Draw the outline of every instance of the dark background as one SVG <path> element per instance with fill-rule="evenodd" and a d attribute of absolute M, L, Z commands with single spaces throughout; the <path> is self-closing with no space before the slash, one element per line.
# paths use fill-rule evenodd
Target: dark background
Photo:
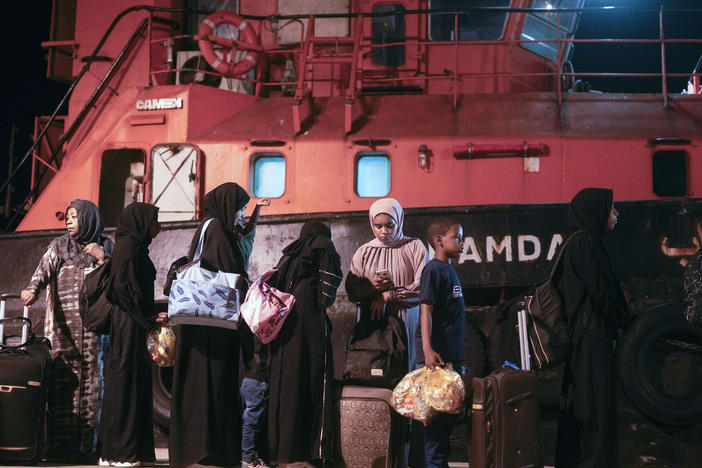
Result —
<path fill-rule="evenodd" d="M 7 175 L 11 131 L 15 131 L 13 155 L 15 163 L 19 161 L 31 145 L 34 116 L 51 114 L 68 86 L 46 79 L 46 57 L 40 43 L 49 40 L 51 7 L 51 0 L 31 0 L 22 2 L 3 2 L 0 12 L 0 32 L 4 45 L 0 50 L 2 66 L 2 93 L 0 121 L 0 181 L 5 182 Z M 657 38 L 659 34 L 657 8 L 702 8 L 702 0 L 588 0 L 586 7 L 616 6 L 641 8 L 648 11 L 616 11 L 604 14 L 587 10 L 582 14 L 576 38 Z M 575 72 L 618 72 L 659 73 L 661 69 L 660 47 L 656 44 L 632 45 L 610 45 L 576 44 L 572 60 Z M 657 78 L 584 78 L 595 90 L 609 92 L 630 92 L 661 93 L 661 81 Z M 667 38 L 702 38 L 702 12 L 665 12 L 664 30 Z M 702 44 L 669 44 L 667 52 L 668 72 L 690 74 L 702 53 Z M 27 164 L 16 185 L 13 202 L 18 204 L 26 194 L 30 164 Z M 686 87 L 687 78 L 669 78 L 667 91 L 678 94 Z M 0 194 L 0 206 L 4 205 L 5 191 Z M 5 225 L 0 213 L 0 229 Z"/>

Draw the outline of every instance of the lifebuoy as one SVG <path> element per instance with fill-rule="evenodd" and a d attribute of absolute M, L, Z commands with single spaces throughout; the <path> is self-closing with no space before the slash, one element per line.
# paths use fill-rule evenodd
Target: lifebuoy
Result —
<path fill-rule="evenodd" d="M 230 12 L 223 11 L 211 14 L 204 20 L 200 28 L 199 33 L 200 38 L 198 42 L 199 48 L 206 61 L 216 70 L 226 76 L 239 76 L 246 73 L 255 67 L 258 62 L 259 52 L 252 50 L 247 50 L 246 55 L 239 61 L 235 63 L 227 62 L 224 58 L 217 55 L 213 47 L 213 42 L 208 39 L 219 25 L 226 24 L 236 27 L 239 31 L 239 40 L 244 43 L 252 49 L 260 49 L 260 41 L 252 25 L 240 16 Z"/>

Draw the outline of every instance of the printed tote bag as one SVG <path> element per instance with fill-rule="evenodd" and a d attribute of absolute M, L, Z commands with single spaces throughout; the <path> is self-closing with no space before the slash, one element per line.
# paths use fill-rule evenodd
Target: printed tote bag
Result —
<path fill-rule="evenodd" d="M 272 269 L 267 271 L 257 280 L 251 286 L 248 291 L 244 302 L 241 306 L 241 314 L 251 330 L 257 335 L 264 344 L 271 342 L 278 334 L 285 320 L 295 303 L 295 299 L 292 294 L 280 291 L 265 282 L 278 270 Z"/>
<path fill-rule="evenodd" d="M 236 329 L 240 313 L 240 295 L 237 285 L 240 279 L 239 274 L 208 270 L 200 266 L 200 257 L 205 233 L 212 219 L 208 219 L 203 226 L 198 244 L 192 261 L 179 269 L 174 280 L 169 294 L 168 311 L 169 322 L 173 325 L 205 325 L 232 329 Z"/>

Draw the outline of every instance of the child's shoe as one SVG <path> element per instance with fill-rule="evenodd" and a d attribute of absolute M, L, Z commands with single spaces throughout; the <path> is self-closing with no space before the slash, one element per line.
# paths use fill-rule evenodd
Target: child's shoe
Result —
<path fill-rule="evenodd" d="M 271 468 L 268 466 L 266 462 L 259 458 L 254 462 L 255 464 L 254 466 L 257 468 Z M 242 467 L 243 468 L 243 464 Z"/>
<path fill-rule="evenodd" d="M 259 466 L 255 463 L 257 462 L 256 460 L 249 462 L 242 460 L 241 464 L 241 468 L 256 468 Z"/>

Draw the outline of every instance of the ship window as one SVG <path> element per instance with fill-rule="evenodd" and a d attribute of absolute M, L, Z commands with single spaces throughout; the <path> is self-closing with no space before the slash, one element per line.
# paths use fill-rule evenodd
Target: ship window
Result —
<path fill-rule="evenodd" d="M 465 41 L 496 40 L 501 38 L 507 17 L 507 11 L 500 12 L 466 12 L 458 15 L 458 40 Z M 455 41 L 455 13 L 431 13 L 429 17 L 430 40 L 435 41 Z M 431 0 L 430 9 L 455 9 L 477 7 L 510 7 L 510 0 Z"/>
<path fill-rule="evenodd" d="M 653 191 L 657 196 L 676 197 L 686 196 L 687 192 L 687 155 L 685 151 L 677 150 L 662 150 L 654 153 L 652 162 L 653 184 Z"/>
<path fill-rule="evenodd" d="M 404 14 L 392 14 L 387 16 L 382 16 L 372 17 L 372 44 L 375 46 L 392 43 L 405 42 L 405 18 Z M 378 47 L 373 49 L 373 64 L 382 66 L 393 67 L 402 66 L 405 62 L 405 45 L 392 45 L 394 46 Z M 403 12 L 407 9 L 401 5 L 377 5 L 373 7 L 373 13 L 390 13 Z"/>
<path fill-rule="evenodd" d="M 250 185 L 253 195 L 258 198 L 276 198 L 282 196 L 285 190 L 285 174 L 286 170 L 285 163 L 285 159 L 281 153 L 255 153 L 252 157 L 252 162 L 250 176 Z"/>
<path fill-rule="evenodd" d="M 522 47 L 536 54 L 549 60 L 555 61 L 559 59 L 559 43 L 557 39 L 564 39 L 572 36 L 576 29 L 579 18 L 579 12 L 575 11 L 567 12 L 533 12 L 526 15 L 520 39 L 524 41 L 540 41 L 520 43 Z M 584 0 L 530 0 L 530 8 L 546 9 L 561 8 L 579 8 L 583 6 Z M 565 47 L 564 60 L 568 59 L 572 52 L 573 43 L 565 44 L 561 42 L 561 47 Z"/>
<path fill-rule="evenodd" d="M 381 197 L 387 195 L 390 190 L 390 162 L 389 157 L 386 152 L 368 151 L 366 152 L 360 152 L 357 157 L 355 175 L 355 189 L 357 194 L 362 197 Z"/>

